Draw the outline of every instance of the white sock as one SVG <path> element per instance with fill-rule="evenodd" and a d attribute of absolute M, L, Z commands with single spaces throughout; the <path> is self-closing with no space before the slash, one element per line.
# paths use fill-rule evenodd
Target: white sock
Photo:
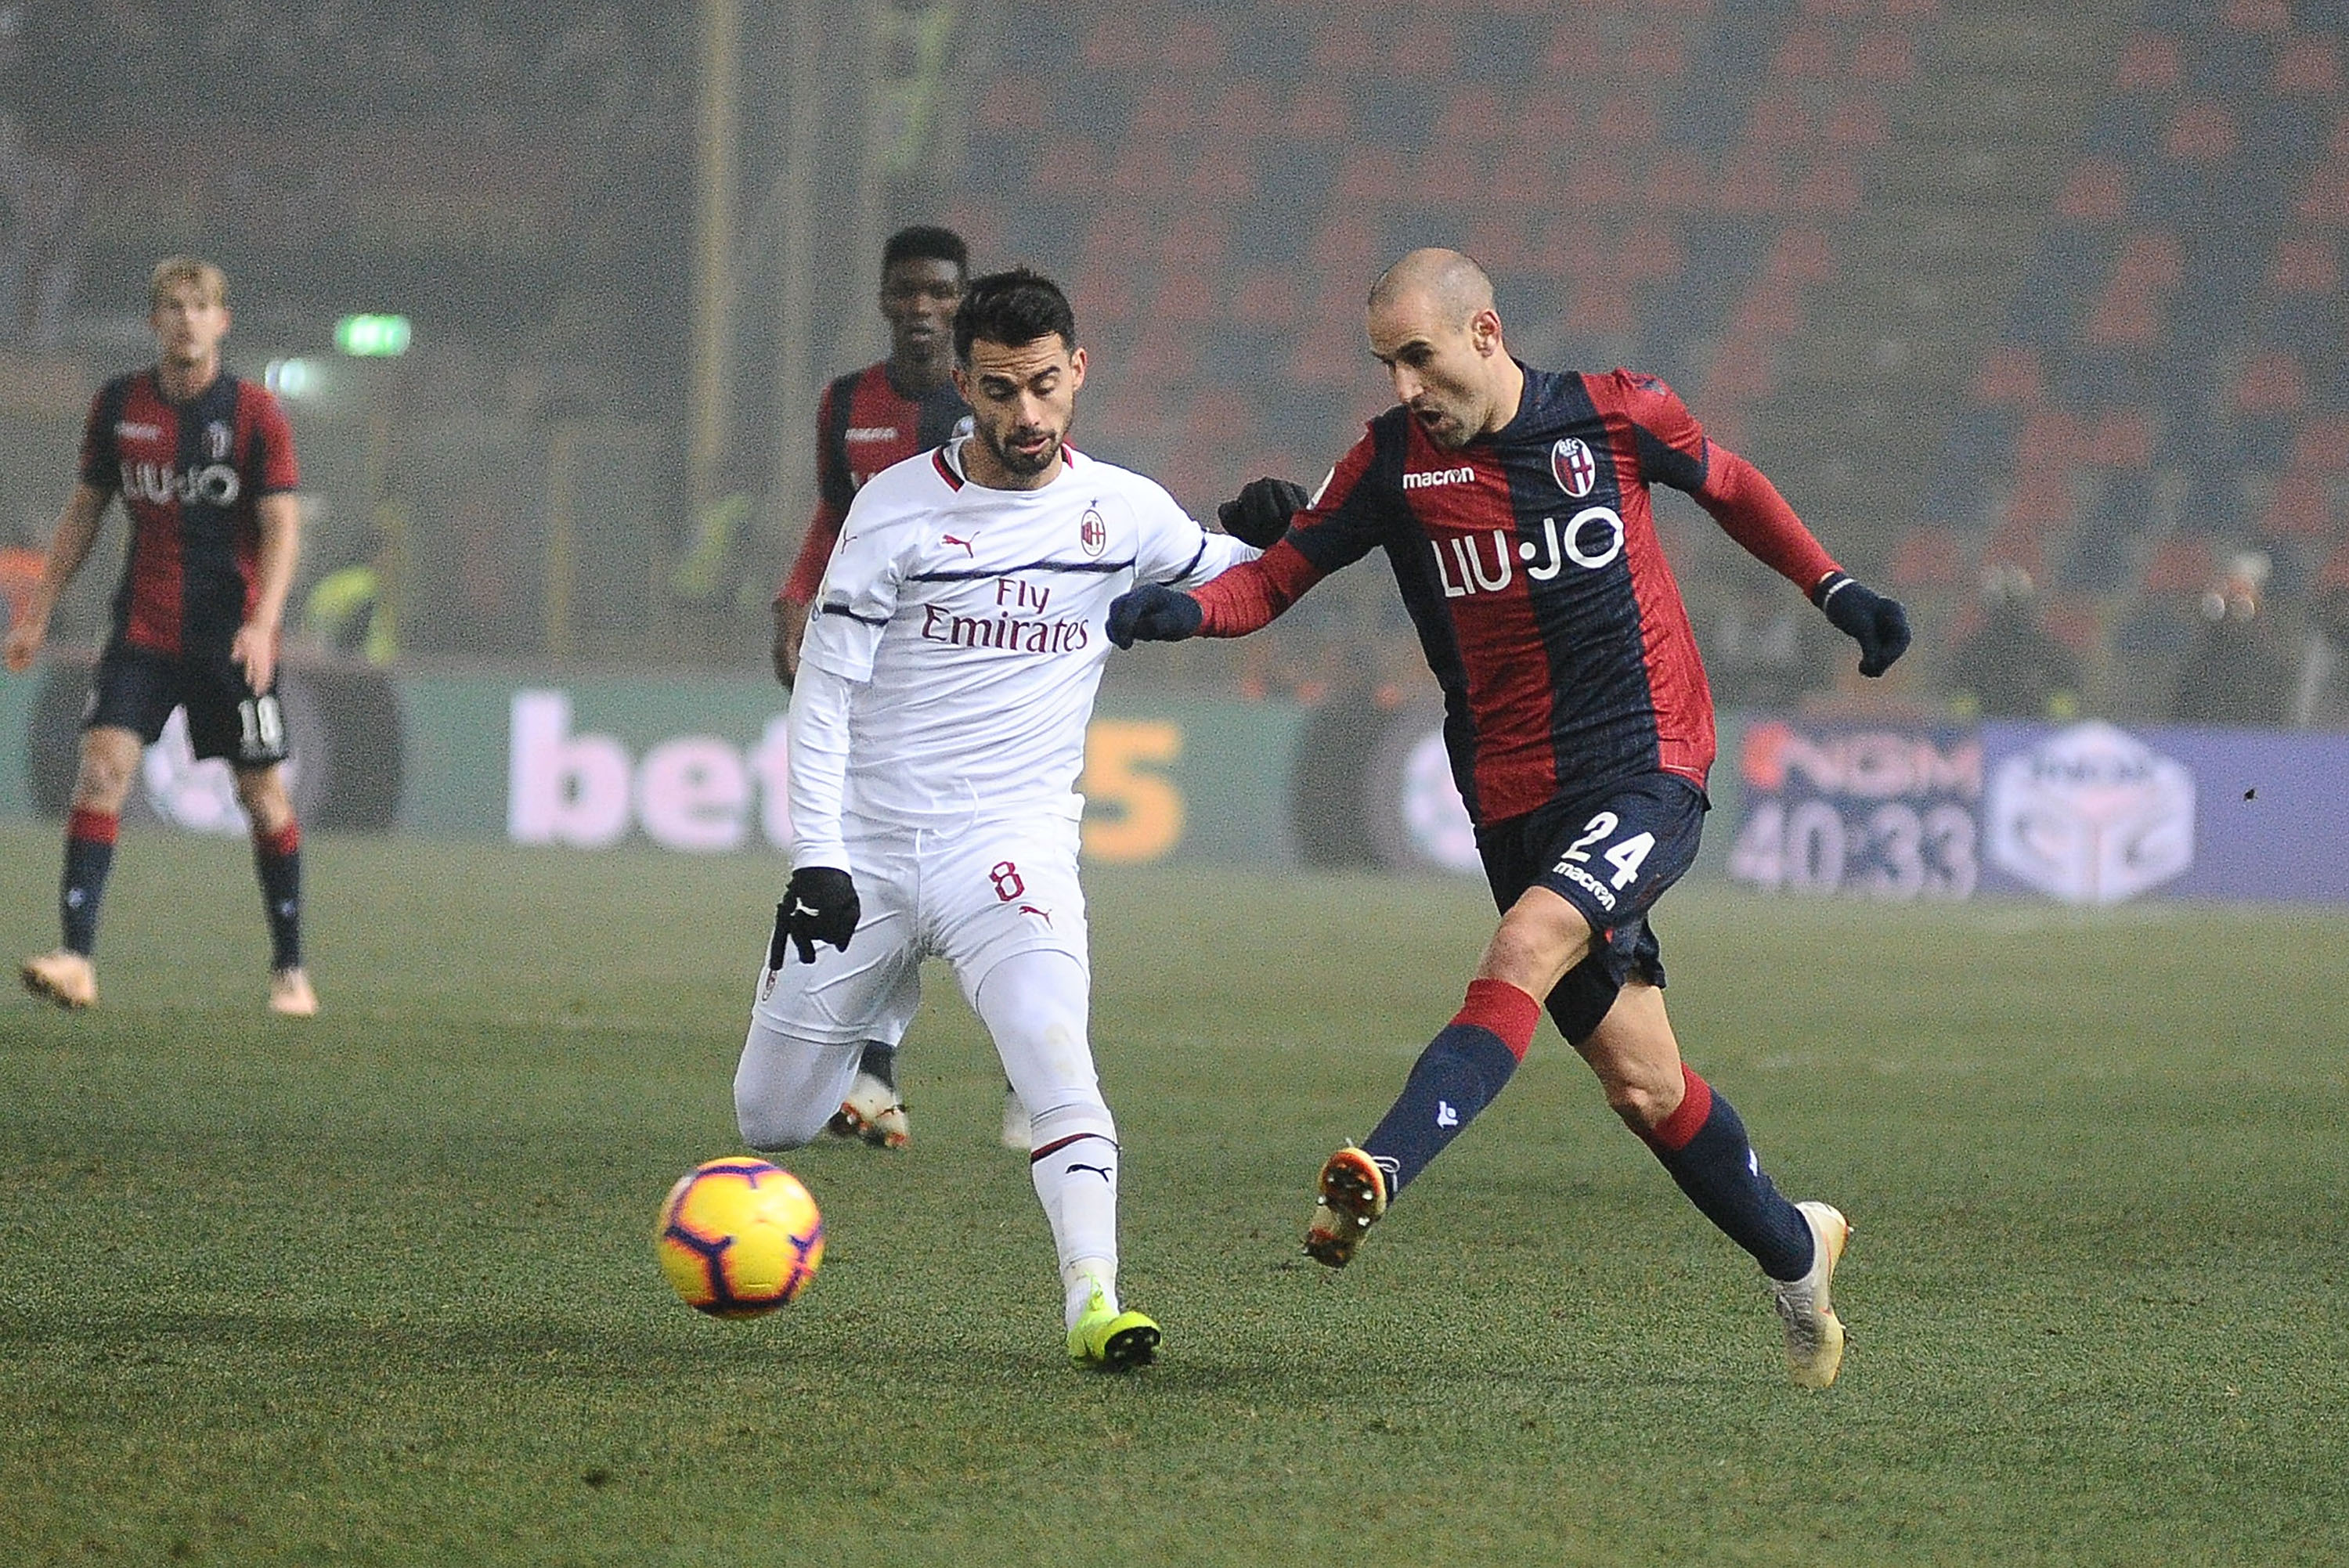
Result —
<path fill-rule="evenodd" d="M 1071 1327 L 1098 1284 L 1113 1310 L 1116 1305 L 1118 1147 L 1114 1121 L 1100 1096 L 1085 1033 L 1089 983 L 1083 965 L 1066 953 L 1040 949 L 1003 959 L 986 975 L 970 999 L 997 1044 L 1008 1078 L 1030 1112 L 1030 1179 L 1052 1232 Z"/>
<path fill-rule="evenodd" d="M 1117 1145 L 1107 1137 L 1094 1132 L 1055 1140 L 1045 1133 L 1045 1118 L 1039 1118 L 1037 1143 L 1049 1151 L 1030 1159 L 1030 1177 L 1052 1230 L 1067 1297 L 1070 1324 L 1083 1310 L 1093 1284 L 1099 1284 L 1113 1311 L 1116 1305 Z"/>
<path fill-rule="evenodd" d="M 1113 1315 L 1121 1310 L 1114 1283 L 1115 1264 L 1105 1260 L 1087 1258 L 1078 1260 L 1061 1269 L 1065 1289 L 1064 1326 L 1072 1328 L 1090 1305 L 1093 1292 L 1099 1288 L 1109 1311 Z"/>

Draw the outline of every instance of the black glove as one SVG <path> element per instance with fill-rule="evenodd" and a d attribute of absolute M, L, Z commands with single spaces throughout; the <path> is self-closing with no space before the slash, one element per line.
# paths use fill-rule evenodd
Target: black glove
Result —
<path fill-rule="evenodd" d="M 1109 638 L 1119 648 L 1130 648 L 1135 641 L 1182 641 L 1198 634 L 1205 614 L 1195 598 L 1160 584 L 1144 583 L 1117 597 L 1110 605 L 1107 626 Z"/>
<path fill-rule="evenodd" d="M 1291 515 L 1308 503 L 1309 494 L 1303 487 L 1284 480 L 1262 477 L 1245 485 L 1237 499 L 1224 503 L 1218 509 L 1218 521 L 1224 532 L 1260 550 L 1269 549 L 1285 532 Z"/>
<path fill-rule="evenodd" d="M 1906 610 L 1899 602 L 1875 593 L 1844 573 L 1837 572 L 1823 580 L 1813 591 L 1812 598 L 1835 625 L 1860 645 L 1859 673 L 1868 677 L 1880 676 L 1909 647 L 1911 638 Z"/>
<path fill-rule="evenodd" d="M 813 964 L 815 943 L 827 943 L 844 952 L 859 922 L 862 908 L 851 875 L 846 871 L 827 867 L 808 867 L 792 872 L 784 900 L 778 904 L 776 923 L 771 944 L 767 967 L 771 971 L 783 966 L 788 944 L 796 946 L 802 963 Z"/>

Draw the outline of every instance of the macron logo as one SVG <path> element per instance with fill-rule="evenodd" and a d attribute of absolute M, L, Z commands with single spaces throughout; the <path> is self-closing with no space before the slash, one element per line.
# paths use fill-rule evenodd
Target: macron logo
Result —
<path fill-rule="evenodd" d="M 1420 472 L 1406 472 L 1402 477 L 1402 488 L 1406 490 L 1472 481 L 1475 479 L 1475 471 L 1472 467 L 1464 466 L 1449 469 Z"/>

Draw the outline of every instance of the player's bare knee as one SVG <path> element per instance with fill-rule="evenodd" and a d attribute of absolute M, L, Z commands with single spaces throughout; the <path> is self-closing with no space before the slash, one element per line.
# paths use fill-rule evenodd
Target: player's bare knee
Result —
<path fill-rule="evenodd" d="M 1685 1083 L 1676 1073 L 1669 1081 L 1659 1078 L 1621 1076 L 1601 1072 L 1601 1081 L 1609 1106 L 1633 1131 L 1644 1133 L 1661 1124 L 1677 1109 L 1685 1093 Z"/>
<path fill-rule="evenodd" d="M 138 764 L 140 747 L 137 738 L 127 731 L 112 731 L 101 728 L 85 734 L 71 801 L 76 809 L 118 815 L 125 802 Z"/>
<path fill-rule="evenodd" d="M 285 784 L 281 768 L 274 765 L 259 769 L 237 769 L 233 775 L 235 791 L 239 801 L 257 830 L 267 833 L 281 830 L 293 820 L 294 813 L 291 799 Z"/>
<path fill-rule="evenodd" d="M 1539 997 L 1546 995 L 1588 949 L 1589 926 L 1571 906 L 1545 889 L 1535 889 L 1506 913 L 1490 940 L 1477 972 L 1480 977 L 1502 980 Z"/>

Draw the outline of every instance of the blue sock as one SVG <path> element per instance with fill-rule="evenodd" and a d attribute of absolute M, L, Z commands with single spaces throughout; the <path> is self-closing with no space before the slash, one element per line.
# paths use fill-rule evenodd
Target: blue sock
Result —
<path fill-rule="evenodd" d="M 1700 1211 L 1725 1234 L 1751 1253 L 1770 1278 L 1796 1280 L 1810 1269 L 1816 1243 L 1806 1221 L 1762 1171 L 1741 1119 L 1730 1103 L 1684 1064 L 1685 1095 L 1681 1106 L 1665 1121 L 1643 1136 L 1672 1178 Z"/>
<path fill-rule="evenodd" d="M 101 902 L 114 853 L 118 818 L 79 808 L 69 814 L 59 894 L 59 908 L 64 948 L 88 957 L 93 951 Z"/>
<path fill-rule="evenodd" d="M 1385 1173 L 1390 1200 L 1413 1179 L 1495 1099 L 1514 1073 L 1528 1043 L 1540 1009 L 1531 996 L 1502 982 L 1480 979 L 1471 983 L 1465 1006 L 1420 1055 L 1399 1098 L 1362 1147 Z"/>
<path fill-rule="evenodd" d="M 289 823 L 274 834 L 255 830 L 253 836 L 257 877 L 263 892 L 265 914 L 271 938 L 273 969 L 281 971 L 301 966 L 300 920 L 300 891 L 301 874 L 298 824 Z"/>

